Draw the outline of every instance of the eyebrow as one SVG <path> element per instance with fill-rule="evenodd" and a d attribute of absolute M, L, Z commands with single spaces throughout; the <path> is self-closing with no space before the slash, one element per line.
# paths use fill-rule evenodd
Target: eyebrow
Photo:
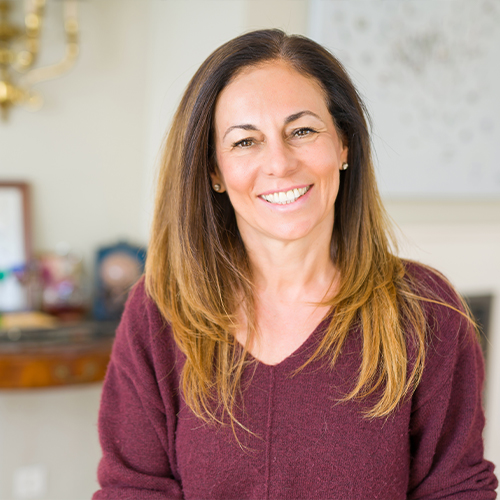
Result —
<path fill-rule="evenodd" d="M 315 113 L 309 110 L 305 110 L 291 115 L 285 119 L 285 124 L 288 124 L 302 117 L 302 116 L 309 115 L 321 120 L 321 118 Z"/>
<path fill-rule="evenodd" d="M 315 113 L 309 110 L 305 110 L 293 114 L 287 117 L 284 122 L 286 125 L 302 117 L 302 116 L 309 115 L 321 120 L 321 118 Z M 228 128 L 224 134 L 223 139 L 234 129 L 238 129 L 250 131 L 255 131 L 259 130 L 258 127 L 252 124 L 237 124 L 239 125 L 234 125 Z"/>

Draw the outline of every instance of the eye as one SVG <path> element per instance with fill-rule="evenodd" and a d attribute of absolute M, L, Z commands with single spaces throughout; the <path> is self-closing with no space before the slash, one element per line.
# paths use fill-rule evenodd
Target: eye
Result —
<path fill-rule="evenodd" d="M 309 127 L 305 127 L 294 130 L 292 133 L 292 136 L 297 137 L 303 137 L 317 133 L 317 131 Z"/>
<path fill-rule="evenodd" d="M 253 138 L 246 138 L 244 139 L 243 139 L 234 143 L 233 143 L 232 147 L 247 148 L 253 145 L 255 141 Z"/>

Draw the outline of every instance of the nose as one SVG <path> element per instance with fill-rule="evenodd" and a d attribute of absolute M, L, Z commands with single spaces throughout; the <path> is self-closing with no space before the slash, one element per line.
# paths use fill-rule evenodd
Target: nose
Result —
<path fill-rule="evenodd" d="M 277 139 L 279 140 L 269 141 L 265 149 L 264 168 L 264 174 L 275 177 L 286 177 L 296 170 L 298 166 L 298 161 L 290 147 L 283 139 Z"/>

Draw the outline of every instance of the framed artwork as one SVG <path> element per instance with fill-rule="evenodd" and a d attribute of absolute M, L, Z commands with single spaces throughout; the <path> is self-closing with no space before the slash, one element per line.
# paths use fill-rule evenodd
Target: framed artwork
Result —
<path fill-rule="evenodd" d="M 28 184 L 23 182 L 0 182 L 0 312 L 18 311 L 28 308 L 29 303 L 27 291 L 21 279 L 32 257 L 29 209 L 30 204 Z"/>
<path fill-rule="evenodd" d="M 96 272 L 96 294 L 94 304 L 94 318 L 100 321 L 107 320 L 119 320 L 121 316 L 129 291 L 143 273 L 146 259 L 146 249 L 124 242 L 120 242 L 111 246 L 100 248 L 97 253 Z"/>
<path fill-rule="evenodd" d="M 372 124 L 375 168 L 382 196 L 394 199 L 500 199 L 500 101 L 498 95 L 500 77 L 500 2 L 487 0 L 422 1 L 414 0 L 354 1 L 346 0 L 309 0 L 309 36 L 330 49 L 343 63 L 366 102 L 373 119 Z"/>
<path fill-rule="evenodd" d="M 464 297 L 470 308 L 471 312 L 479 327 L 481 335 L 480 339 L 484 357 L 488 364 L 488 348 L 491 341 L 491 322 L 494 299 L 493 294 L 486 294 L 484 295 L 469 295 Z"/>

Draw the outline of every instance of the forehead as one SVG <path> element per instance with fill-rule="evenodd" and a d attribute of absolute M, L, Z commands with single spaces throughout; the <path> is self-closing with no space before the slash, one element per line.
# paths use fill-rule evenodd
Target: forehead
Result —
<path fill-rule="evenodd" d="M 294 112 L 311 108 L 327 110 L 326 94 L 318 80 L 299 72 L 289 64 L 282 61 L 272 61 L 242 69 L 219 94 L 216 104 L 215 113 L 215 122 L 238 119 L 240 115 L 256 115 L 263 112 Z"/>

